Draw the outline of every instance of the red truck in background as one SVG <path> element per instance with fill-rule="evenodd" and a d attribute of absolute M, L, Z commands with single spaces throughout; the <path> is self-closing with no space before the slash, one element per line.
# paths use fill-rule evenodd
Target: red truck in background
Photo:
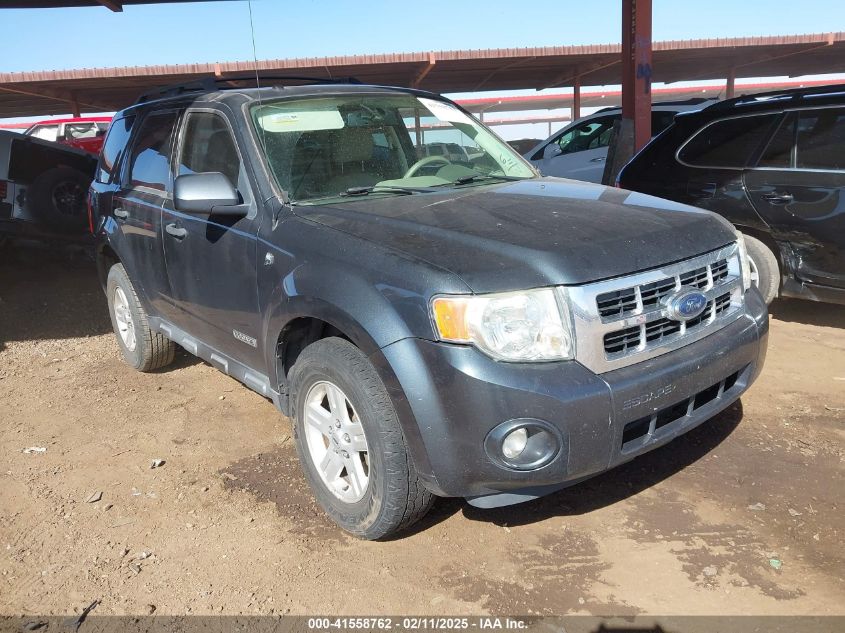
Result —
<path fill-rule="evenodd" d="M 79 117 L 75 118 L 56 119 L 37 122 L 25 130 L 24 135 L 72 146 L 94 155 L 99 155 L 107 129 L 111 121 L 111 117 Z"/>

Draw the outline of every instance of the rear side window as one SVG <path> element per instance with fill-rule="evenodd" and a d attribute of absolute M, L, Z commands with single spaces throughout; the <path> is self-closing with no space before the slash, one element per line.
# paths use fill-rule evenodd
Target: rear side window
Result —
<path fill-rule="evenodd" d="M 171 153 L 173 130 L 177 117 L 176 111 L 149 114 L 142 122 L 135 137 L 135 141 L 130 155 L 128 180 L 130 187 L 145 187 L 164 192 L 168 189 L 170 182 L 170 165 L 169 161 Z"/>
<path fill-rule="evenodd" d="M 135 118 L 134 115 L 123 118 L 116 119 L 110 127 L 101 153 L 96 180 L 101 183 L 108 183 L 110 179 L 118 160 L 119 156 L 127 144 Z"/>
<path fill-rule="evenodd" d="M 715 122 L 702 129 L 685 144 L 679 152 L 678 157 L 681 161 L 691 166 L 706 167 L 739 168 L 745 167 L 754 151 L 767 136 L 768 131 L 778 115 L 773 114 L 731 118 Z"/>
<path fill-rule="evenodd" d="M 30 136 L 41 139 L 56 142 L 58 137 L 58 125 L 43 125 L 35 127 L 30 133 Z"/>
<path fill-rule="evenodd" d="M 839 170 L 845 169 L 845 124 L 845 108 L 835 108 L 804 111 L 800 115 L 798 121 L 796 157 L 796 166 L 800 169 L 816 169 Z"/>
<path fill-rule="evenodd" d="M 220 115 L 204 112 L 188 113 L 185 125 L 184 139 L 178 169 L 178 175 L 208 172 L 222 172 L 234 187 L 238 187 L 239 175 L 241 167 L 241 161 L 233 138 L 225 120 Z"/>
<path fill-rule="evenodd" d="M 795 122 L 796 118 L 795 114 L 791 114 L 785 117 L 772 136 L 757 165 L 761 167 L 778 168 L 788 168 L 792 166 L 792 158 L 795 135 Z"/>

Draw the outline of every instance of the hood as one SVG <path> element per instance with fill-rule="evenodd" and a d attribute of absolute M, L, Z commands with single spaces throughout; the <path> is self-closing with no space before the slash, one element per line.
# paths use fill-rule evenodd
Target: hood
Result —
<path fill-rule="evenodd" d="M 540 178 L 494 185 L 477 186 L 413 195 L 356 198 L 326 205 L 298 205 L 293 209 L 298 216 L 377 243 L 458 274 L 474 292 L 480 293 L 558 285 L 576 285 L 642 271 L 714 250 L 736 239 L 732 225 L 710 212 L 639 193 L 570 180 Z"/>

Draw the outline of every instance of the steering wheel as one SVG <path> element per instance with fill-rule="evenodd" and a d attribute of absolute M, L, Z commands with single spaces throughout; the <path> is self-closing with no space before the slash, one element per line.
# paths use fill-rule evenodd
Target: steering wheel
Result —
<path fill-rule="evenodd" d="M 402 178 L 408 178 L 414 176 L 422 167 L 433 164 L 442 163 L 444 166 L 452 163 L 449 160 L 441 156 L 429 156 L 421 159 L 414 163 L 407 171 Z"/>

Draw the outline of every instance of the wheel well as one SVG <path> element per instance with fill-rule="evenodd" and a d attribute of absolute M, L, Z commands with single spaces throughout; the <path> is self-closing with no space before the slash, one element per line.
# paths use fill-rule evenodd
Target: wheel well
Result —
<path fill-rule="evenodd" d="M 286 325 L 279 336 L 276 347 L 276 362 L 277 376 L 284 393 L 288 373 L 298 357 L 307 346 L 319 340 L 330 337 L 339 337 L 354 343 L 346 334 L 335 326 L 329 323 L 314 317 L 301 317 L 293 320 Z"/>
<path fill-rule="evenodd" d="M 774 255 L 777 260 L 781 275 L 783 275 L 784 269 L 784 261 L 783 254 L 778 244 L 769 233 L 753 228 L 741 225 L 737 225 L 737 229 L 741 232 L 755 238 L 764 244 Z"/>
<path fill-rule="evenodd" d="M 120 262 L 120 259 L 112 248 L 105 244 L 98 252 L 97 260 L 97 269 L 99 278 L 102 286 L 105 287 L 109 269 L 115 264 Z"/>

